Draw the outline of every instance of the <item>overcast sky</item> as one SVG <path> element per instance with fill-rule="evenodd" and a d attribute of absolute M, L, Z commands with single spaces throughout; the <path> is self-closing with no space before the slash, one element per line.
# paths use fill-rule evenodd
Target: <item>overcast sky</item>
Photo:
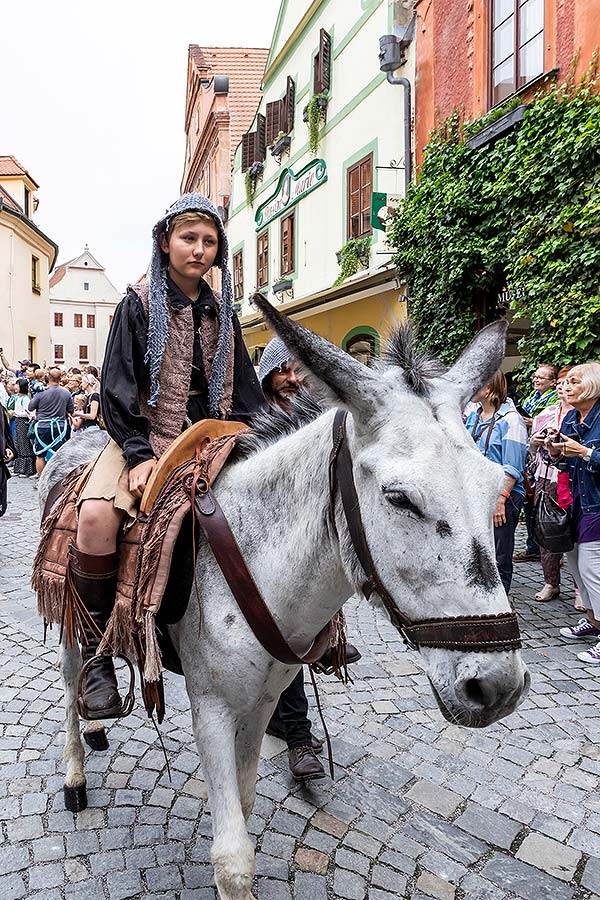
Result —
<path fill-rule="evenodd" d="M 195 43 L 205 46 L 269 46 L 280 0 L 167 0 L 101 0 L 23 0 L 3 5 L 0 26 L 0 82 L 3 94 L 0 115 L 0 154 L 14 155 L 40 185 L 36 222 L 59 246 L 59 262 L 78 256 L 87 242 L 120 291 L 146 269 L 149 256 L 151 227 L 178 195 L 184 160 L 184 118 L 188 44 Z"/>

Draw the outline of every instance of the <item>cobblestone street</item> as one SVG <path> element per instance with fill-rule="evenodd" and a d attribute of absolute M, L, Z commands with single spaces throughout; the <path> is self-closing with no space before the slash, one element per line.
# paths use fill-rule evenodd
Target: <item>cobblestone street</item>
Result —
<path fill-rule="evenodd" d="M 391 900 L 395 898 L 569 900 L 600 898 L 600 673 L 576 659 L 581 646 L 560 638 L 557 627 L 576 621 L 571 581 L 565 574 L 564 600 L 539 605 L 531 598 L 541 586 L 539 566 L 516 566 L 513 592 L 525 642 L 525 658 L 533 677 L 530 696 L 517 713 L 484 731 L 462 729 L 443 721 L 415 655 L 405 649 L 395 630 L 365 602 L 348 605 L 349 636 L 364 654 L 352 685 L 345 688 L 332 678 L 321 679 L 323 701 L 333 742 L 337 776 L 303 788 L 292 782 L 284 742 L 266 737 L 259 771 L 258 796 L 250 827 L 258 848 L 255 894 L 261 900 Z M 167 716 L 161 728 L 173 775 L 170 782 L 156 732 L 139 706 L 130 717 L 109 727 L 110 750 L 87 753 L 89 808 L 75 817 L 63 809 L 62 694 L 56 663 L 56 632 L 51 632 L 45 648 L 29 582 L 30 565 L 37 539 L 37 497 L 32 480 L 12 479 L 9 484 L 9 510 L 0 523 L 0 900 L 122 900 L 126 899 L 213 900 L 216 896 L 209 856 L 210 814 L 191 731 L 187 699 L 181 678 L 167 676 Z M 312 716 L 316 732 L 322 731 L 315 712 Z"/>

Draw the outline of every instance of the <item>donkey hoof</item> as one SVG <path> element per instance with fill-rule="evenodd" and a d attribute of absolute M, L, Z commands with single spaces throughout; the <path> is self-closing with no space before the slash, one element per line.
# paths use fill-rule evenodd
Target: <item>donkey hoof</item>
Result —
<path fill-rule="evenodd" d="M 109 748 L 109 744 L 105 729 L 104 728 L 95 730 L 83 732 L 83 736 L 85 741 L 92 750 L 100 751 L 104 751 Z"/>
<path fill-rule="evenodd" d="M 85 783 L 81 785 L 73 787 L 71 787 L 64 785 L 64 800 L 66 809 L 71 812 L 76 813 L 85 810 L 88 804 L 86 787 Z"/>

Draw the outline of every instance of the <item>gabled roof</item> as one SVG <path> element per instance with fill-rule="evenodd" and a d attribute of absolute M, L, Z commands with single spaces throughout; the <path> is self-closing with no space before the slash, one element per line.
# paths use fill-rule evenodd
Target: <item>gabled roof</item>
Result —
<path fill-rule="evenodd" d="M 95 258 L 86 244 L 83 252 L 76 257 L 59 265 L 52 276 L 49 281 L 49 287 L 51 288 L 58 284 L 64 277 L 68 269 L 79 269 L 83 271 L 101 271 L 115 290 L 117 290 L 108 277 L 104 266 Z"/>
<path fill-rule="evenodd" d="M 236 149 L 244 133 L 251 127 L 261 96 L 261 82 L 269 52 L 268 48 L 226 47 L 202 47 L 194 44 L 189 46 L 189 54 L 198 69 L 207 70 L 211 75 L 227 75 L 229 79 L 229 90 L 228 103 L 230 115 L 231 153 L 232 160 Z"/>
<path fill-rule="evenodd" d="M 19 213 L 23 214 L 24 210 L 5 188 L 0 185 L 0 198 L 2 198 L 4 206 L 10 208 Z"/>
<path fill-rule="evenodd" d="M 35 187 L 36 190 L 39 186 L 28 172 L 18 161 L 14 156 L 4 156 L 0 155 L 0 177 L 4 176 L 9 177 L 19 176 L 27 178 Z"/>

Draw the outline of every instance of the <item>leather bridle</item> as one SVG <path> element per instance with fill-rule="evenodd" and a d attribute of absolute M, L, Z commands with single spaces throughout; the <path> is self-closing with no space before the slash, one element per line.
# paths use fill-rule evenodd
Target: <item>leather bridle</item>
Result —
<path fill-rule="evenodd" d="M 330 514 L 335 529 L 335 496 L 339 489 L 346 522 L 353 547 L 366 579 L 360 588 L 367 600 L 374 592 L 380 597 L 394 625 L 410 648 L 433 647 L 459 651 L 489 652 L 518 649 L 522 646 L 515 611 L 493 615 L 479 615 L 411 620 L 401 612 L 376 571 L 363 527 L 346 430 L 347 411 L 338 408 L 333 422 L 333 442 L 329 462 Z M 291 649 L 270 612 L 247 566 L 228 522 L 206 479 L 201 474 L 195 478 L 194 509 L 199 524 L 239 607 L 256 638 L 270 655 L 285 664 L 309 664 L 320 658 L 328 644 L 329 625 L 322 628 L 307 654 L 300 656 Z"/>

